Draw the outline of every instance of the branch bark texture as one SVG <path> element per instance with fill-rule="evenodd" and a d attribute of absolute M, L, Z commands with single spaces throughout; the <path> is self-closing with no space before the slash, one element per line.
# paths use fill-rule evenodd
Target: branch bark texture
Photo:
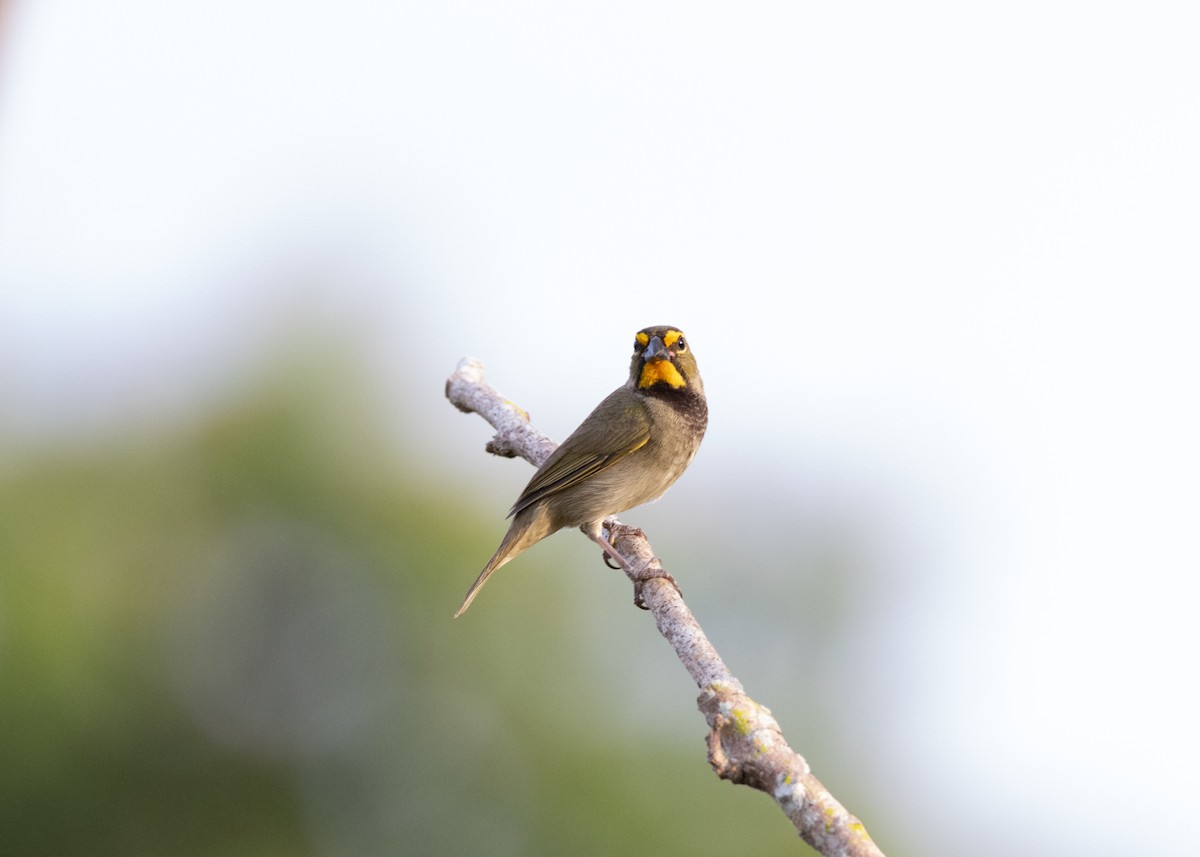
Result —
<path fill-rule="evenodd" d="M 641 530 L 621 524 L 614 516 L 605 522 L 617 549 L 636 571 L 644 572 L 634 582 L 636 600 L 653 614 L 657 627 L 701 691 L 697 704 L 708 722 L 708 760 L 719 777 L 763 791 L 773 798 L 807 843 L 826 857 L 883 857 L 860 821 L 843 807 L 811 772 L 804 758 L 789 747 L 770 711 L 747 695 L 738 679 L 729 671 L 670 579 L 643 575 L 645 571 L 663 568 Z M 532 425 L 527 414 L 483 381 L 483 364 L 470 358 L 462 360 L 446 384 L 446 397 L 461 411 L 480 414 L 497 432 L 485 449 L 491 453 L 508 457 L 522 457 L 539 467 L 558 445 Z"/>

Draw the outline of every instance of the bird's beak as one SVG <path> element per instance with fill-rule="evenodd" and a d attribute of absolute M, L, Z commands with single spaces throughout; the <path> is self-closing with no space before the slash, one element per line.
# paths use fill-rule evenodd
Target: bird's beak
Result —
<path fill-rule="evenodd" d="M 669 349 L 665 346 L 660 336 L 654 336 L 648 344 L 643 354 L 644 363 L 654 360 L 672 360 L 673 356 Z"/>

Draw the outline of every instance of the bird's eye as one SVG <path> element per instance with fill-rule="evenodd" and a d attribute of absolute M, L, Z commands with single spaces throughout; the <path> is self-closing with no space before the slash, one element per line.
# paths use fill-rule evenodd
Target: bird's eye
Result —
<path fill-rule="evenodd" d="M 682 352 L 687 350 L 687 342 L 681 335 L 676 342 L 676 351 Z"/>

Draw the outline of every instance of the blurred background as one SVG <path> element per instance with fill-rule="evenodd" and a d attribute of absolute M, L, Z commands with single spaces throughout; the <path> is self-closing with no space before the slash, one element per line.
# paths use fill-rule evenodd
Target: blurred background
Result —
<path fill-rule="evenodd" d="M 707 766 L 696 688 L 590 542 L 561 533 L 505 567 L 462 620 L 449 618 L 506 528 L 505 513 L 532 470 L 483 453 L 489 427 L 445 402 L 442 383 L 465 354 L 484 359 L 490 381 L 559 440 L 625 376 L 633 331 L 652 323 L 682 326 L 697 353 L 711 405 L 710 433 L 690 471 L 663 501 L 622 516 L 645 529 L 720 652 L 822 778 L 890 855 L 1167 853 L 1200 795 L 1195 678 L 1198 491 L 1196 286 L 1200 285 L 1200 63 L 1186 3 L 848 4 L 426 4 L 9 0 L 0 7 L 0 843 L 4 855 L 789 854 L 808 851 L 767 796 L 718 781 Z"/>

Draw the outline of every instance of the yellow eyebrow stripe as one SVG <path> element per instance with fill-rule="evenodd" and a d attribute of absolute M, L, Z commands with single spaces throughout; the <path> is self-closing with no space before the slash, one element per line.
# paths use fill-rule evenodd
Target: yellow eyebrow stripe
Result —
<path fill-rule="evenodd" d="M 677 330 L 669 330 L 663 338 L 663 342 L 664 346 L 669 347 L 673 346 L 678 339 L 682 336 L 681 332 Z"/>
<path fill-rule="evenodd" d="M 636 339 L 642 346 L 648 345 L 649 341 L 649 336 L 644 332 L 640 332 L 636 334 Z"/>

